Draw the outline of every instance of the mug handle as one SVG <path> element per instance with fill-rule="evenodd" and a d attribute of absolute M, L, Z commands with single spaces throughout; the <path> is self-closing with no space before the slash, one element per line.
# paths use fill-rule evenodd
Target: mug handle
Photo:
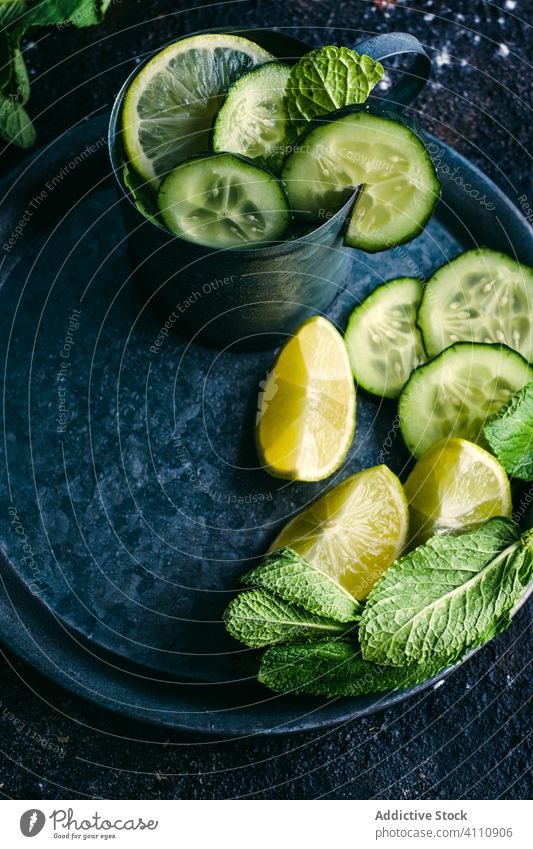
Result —
<path fill-rule="evenodd" d="M 401 109 L 410 104 L 425 86 L 430 76 L 432 64 L 431 59 L 420 42 L 415 36 L 401 32 L 381 34 L 358 43 L 354 49 L 360 54 L 365 54 L 377 61 L 382 61 L 393 56 L 403 54 L 413 54 L 414 58 L 411 69 L 405 72 L 403 77 L 382 99 Z"/>

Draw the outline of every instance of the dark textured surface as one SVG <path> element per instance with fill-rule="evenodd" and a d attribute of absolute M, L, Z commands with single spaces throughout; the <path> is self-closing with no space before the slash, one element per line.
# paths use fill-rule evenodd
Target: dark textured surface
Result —
<path fill-rule="evenodd" d="M 306 798 L 330 794 L 331 798 L 402 797 L 524 797 L 528 793 L 526 768 L 530 751 L 524 741 L 527 727 L 527 612 L 522 611 L 510 632 L 483 651 L 437 689 L 374 718 L 353 722 L 339 730 L 278 740 L 229 742 L 221 744 L 176 737 L 162 741 L 153 730 L 123 723 L 70 699 L 18 666 L 5 665 L 0 728 L 6 760 L 2 767 L 3 794 L 18 797 L 61 797 L 79 794 L 113 797 L 143 796 L 216 798 L 249 795 Z M 529 90 L 524 61 L 526 29 L 514 16 L 527 7 L 519 1 L 514 10 L 503 12 L 488 4 L 454 3 L 452 13 L 446 4 L 424 4 L 423 11 L 408 10 L 404 4 L 382 13 L 369 3 L 341 2 L 333 11 L 330 3 L 294 3 L 291 10 L 277 3 L 241 3 L 215 7 L 206 21 L 205 13 L 177 15 L 139 27 L 141 4 L 123 2 L 113 10 L 107 25 L 99 30 L 50 32 L 30 57 L 37 76 L 31 104 L 34 116 L 45 110 L 38 122 L 41 141 L 46 141 L 92 110 L 108 105 L 126 71 L 134 43 L 137 55 L 178 33 L 208 25 L 272 25 L 328 27 L 331 23 L 360 30 L 353 35 L 299 29 L 297 34 L 312 41 L 337 40 L 358 41 L 363 33 L 409 28 L 427 45 L 438 47 L 437 85 L 417 103 L 426 116 L 439 116 L 425 123 L 481 165 L 509 194 L 528 192 L 528 158 L 520 144 L 528 145 L 528 124 L 523 117 L 528 107 L 502 88 L 516 89 L 523 100 Z M 59 49 L 72 57 L 84 44 L 93 46 L 69 59 L 69 72 L 55 66 Z M 166 13 L 177 4 L 150 2 L 150 14 Z M 74 95 L 67 92 L 98 72 L 102 77 Z M 2 157 L 7 165 L 16 162 L 17 154 Z M 134 28 L 125 33 L 119 31 L 132 23 Z"/>

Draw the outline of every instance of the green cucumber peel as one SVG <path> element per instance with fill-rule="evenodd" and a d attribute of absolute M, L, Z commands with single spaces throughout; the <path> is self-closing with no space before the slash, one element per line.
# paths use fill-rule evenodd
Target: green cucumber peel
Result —
<path fill-rule="evenodd" d="M 274 594 L 259 588 L 243 592 L 230 602 L 224 613 L 223 619 L 227 630 L 235 639 L 252 648 L 260 648 L 270 645 L 295 641 L 307 641 L 343 635 L 350 627 L 329 618 L 310 613 L 300 606 L 288 603 Z"/>

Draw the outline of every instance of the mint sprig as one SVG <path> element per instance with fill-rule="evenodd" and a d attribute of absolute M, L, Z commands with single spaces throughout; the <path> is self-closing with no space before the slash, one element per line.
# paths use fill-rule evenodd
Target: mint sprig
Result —
<path fill-rule="evenodd" d="M 303 124 L 319 116 L 329 113 L 347 105 L 360 104 L 366 101 L 371 91 L 383 76 L 384 70 L 382 65 L 366 55 L 362 55 L 346 47 L 338 47 L 329 45 L 305 54 L 291 70 L 286 88 L 285 103 L 290 120 L 301 129 Z"/>
<path fill-rule="evenodd" d="M 339 640 L 332 642 L 323 642 L 312 645 L 288 645 L 269 648 L 262 654 L 258 676 L 259 681 L 276 692 L 314 695 L 330 698 L 341 696 L 351 697 L 410 687 L 428 680 L 444 668 L 440 661 L 429 664 L 415 664 L 404 668 L 381 666 L 363 659 L 355 643 Z"/>
<path fill-rule="evenodd" d="M 80 28 L 97 24 L 101 22 L 112 0 L 40 0 L 40 2 L 32 2 L 32 0 L 26 0 L 25 4 L 27 11 L 22 20 L 25 27 L 34 26 L 57 25 L 70 23 Z"/>
<path fill-rule="evenodd" d="M 509 475 L 525 481 L 533 481 L 533 381 L 517 393 L 485 424 L 484 433 L 490 447 Z"/>
<path fill-rule="evenodd" d="M 24 12 L 27 5 L 27 0 L 0 0 L 0 26 L 2 27 L 10 23 L 17 18 Z"/>

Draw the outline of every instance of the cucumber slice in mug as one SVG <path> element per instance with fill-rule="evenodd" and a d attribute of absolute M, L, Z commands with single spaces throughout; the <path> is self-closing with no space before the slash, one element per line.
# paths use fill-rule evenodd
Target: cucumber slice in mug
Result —
<path fill-rule="evenodd" d="M 402 392 L 399 403 L 400 428 L 405 442 L 411 453 L 418 458 L 440 439 L 451 437 L 461 437 L 486 447 L 483 429 L 486 420 L 503 406 L 512 395 L 533 379 L 533 370 L 520 354 L 505 346 L 464 342 L 454 344 L 428 363 L 415 370 Z"/>
<path fill-rule="evenodd" d="M 296 150 L 287 158 L 282 174 L 293 211 L 298 215 L 319 220 L 337 211 L 348 198 L 350 189 L 363 184 L 363 189 L 355 205 L 344 244 L 370 252 L 377 252 L 413 239 L 421 232 L 431 216 L 440 192 L 440 184 L 428 151 L 418 136 L 403 123 L 360 109 L 317 124 L 306 134 Z"/>
<path fill-rule="evenodd" d="M 284 101 L 286 85 L 290 72 L 290 66 L 279 63 L 271 62 L 261 66 L 239 78 L 231 87 L 217 115 L 213 136 L 213 150 L 218 151 L 226 151 L 238 153 L 255 160 L 274 171 L 278 170 L 286 156 L 290 140 L 294 138 Z"/>
<path fill-rule="evenodd" d="M 421 305 L 418 320 L 428 354 L 432 357 L 456 341 L 491 342 L 505 344 L 521 353 L 528 361 L 533 362 L 533 268 L 523 265 L 502 253 L 485 248 L 468 251 L 440 268 L 429 281 Z"/>
<path fill-rule="evenodd" d="M 231 84 L 245 72 L 265 62 L 273 60 L 273 56 L 257 44 L 245 38 L 227 33 L 205 33 L 179 40 L 160 51 L 135 76 L 125 95 L 122 113 L 122 138 L 127 157 L 132 165 L 146 181 L 158 180 L 180 162 L 207 149 L 213 118 Z"/>
<path fill-rule="evenodd" d="M 422 282 L 415 278 L 400 278 L 378 286 L 351 315 L 346 332 L 345 339 L 354 376 L 358 384 L 368 391 L 381 397 L 394 398 L 398 397 L 412 371 L 426 360 L 421 334 L 416 324 L 417 311 L 423 294 Z"/>
<path fill-rule="evenodd" d="M 179 164 L 162 182 L 158 196 L 158 207 L 163 221 L 171 232 L 187 240 L 213 248 L 227 248 L 245 246 L 251 243 L 276 241 L 281 238 L 289 222 L 290 214 L 287 198 L 282 186 L 271 173 L 247 160 L 232 153 L 222 153 L 196 157 Z"/>

